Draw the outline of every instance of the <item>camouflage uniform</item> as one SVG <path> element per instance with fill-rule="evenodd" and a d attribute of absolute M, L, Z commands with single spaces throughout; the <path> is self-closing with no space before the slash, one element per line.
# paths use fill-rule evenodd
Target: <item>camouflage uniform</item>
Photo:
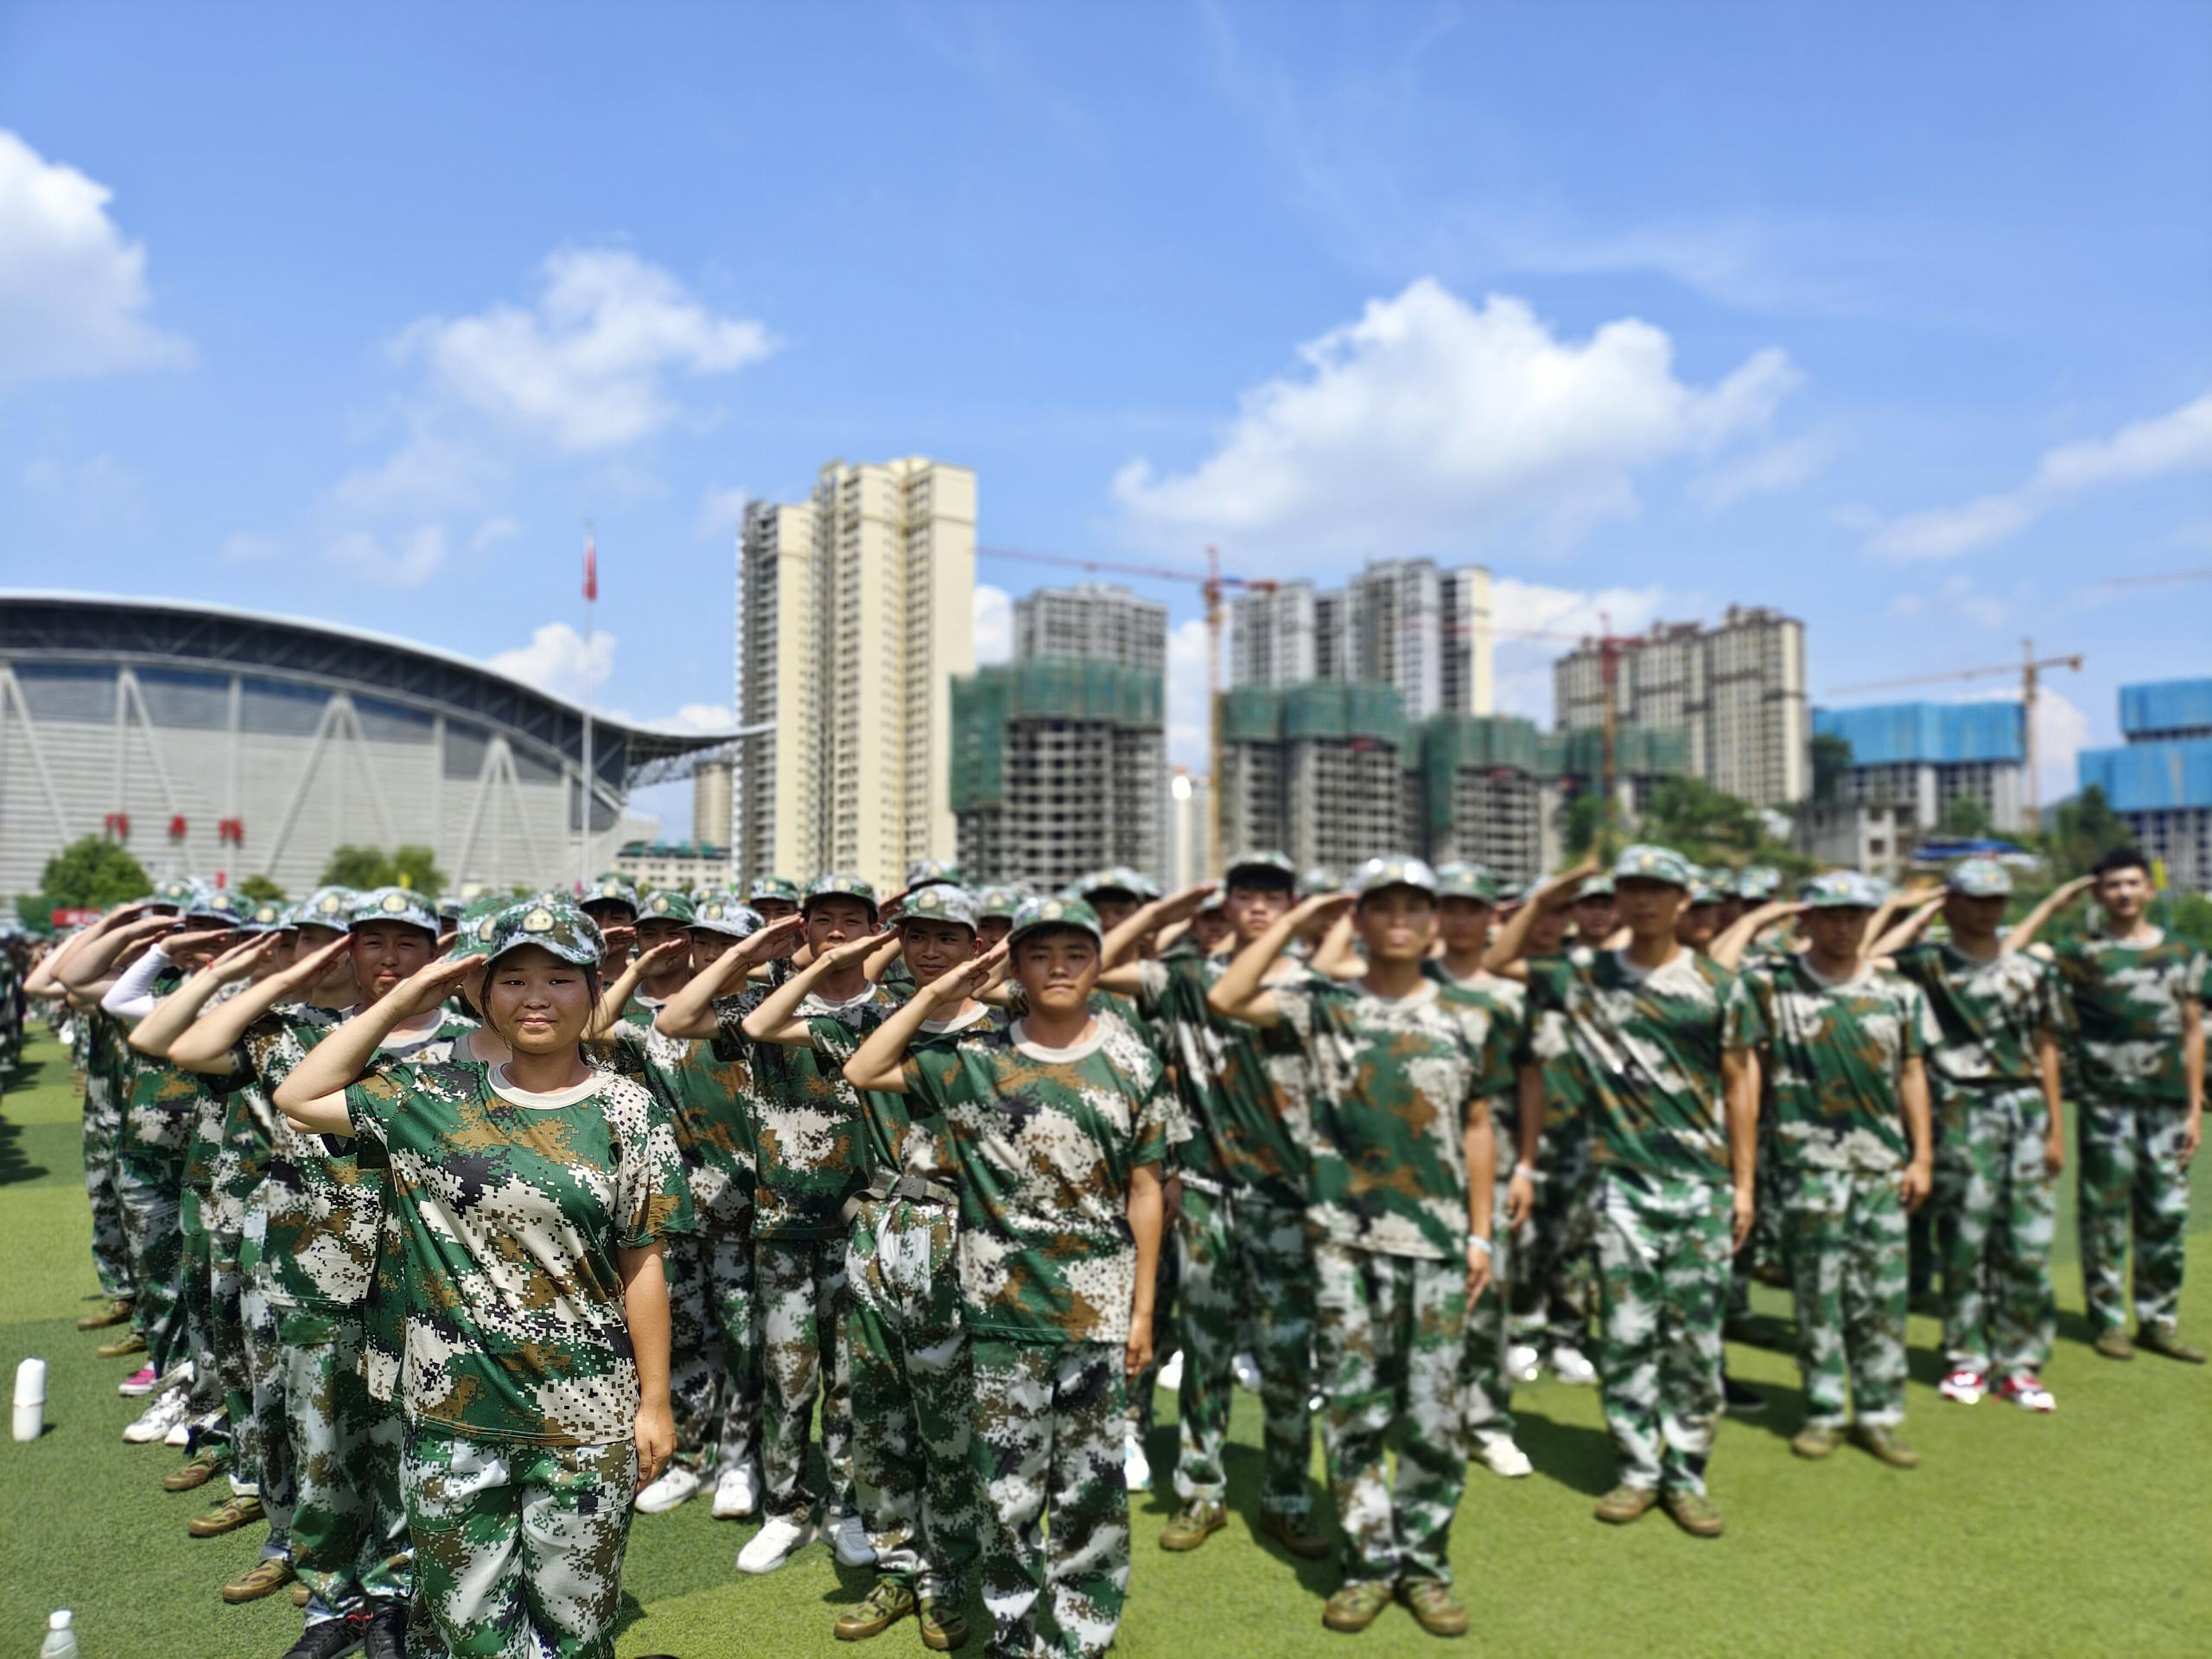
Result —
<path fill-rule="evenodd" d="M 1755 1006 L 1737 976 L 1706 957 L 1681 950 L 1661 969 L 1639 971 L 1621 953 L 1577 947 L 1565 957 L 1529 963 L 1531 1007 L 1561 1016 L 1554 1032 L 1580 1064 L 1591 1091 L 1599 1374 L 1605 1411 L 1626 1486 L 1701 1494 L 1713 1429 L 1721 1410 L 1722 1316 L 1732 1254 L 1732 1192 L 1720 1079 L 1723 1053 L 1751 1047 L 1759 1033 Z M 1648 855 L 1632 848 L 1623 861 Z"/>
<path fill-rule="evenodd" d="M 1594 1219 L 1589 1143 L 1591 1112 L 1588 1088 L 1579 1059 L 1569 1051 L 1562 1020 L 1554 1011 L 1532 1014 L 1527 1010 L 1524 990 L 1522 1020 L 1515 1052 L 1516 1064 L 1541 1066 L 1545 1104 L 1532 1212 L 1513 1237 L 1513 1337 L 1530 1344 L 1583 1351 L 1588 1344 Z"/>
<path fill-rule="evenodd" d="M 1231 1363 L 1240 1346 L 1239 1315 L 1249 1315 L 1253 1353 L 1260 1369 L 1263 1418 L 1261 1507 L 1267 1513 L 1300 1518 L 1308 1514 L 1314 1282 L 1302 1216 L 1308 1157 L 1299 1138 L 1310 1086 L 1304 1047 L 1287 1030 L 1262 1031 L 1216 1015 L 1205 1001 L 1223 967 L 1195 955 L 1141 963 L 1138 1015 L 1163 1030 L 1174 1060 L 1177 1096 L 1193 1133 L 1174 1149 L 1183 1198 L 1175 1230 L 1179 1246 L 1179 1337 L 1185 1361 L 1179 1395 L 1179 1445 L 1173 1490 L 1185 1503 L 1226 1501 L 1224 1450 L 1232 1393 Z M 1301 968 L 1282 985 L 1312 977 Z"/>
<path fill-rule="evenodd" d="M 114 1300 L 130 1301 L 137 1296 L 137 1274 L 120 1197 L 119 1145 L 126 1084 L 119 1023 L 99 1010 L 81 1010 L 74 1016 L 85 1087 L 82 1142 L 85 1181 L 92 1214 L 93 1262 L 103 1294 Z"/>
<path fill-rule="evenodd" d="M 1943 1283 L 1943 1341 L 1949 1369 L 1986 1376 L 2039 1372 L 2050 1357 L 2056 1320 L 2050 1261 L 2056 1226 L 2056 1187 L 2044 1160 L 2050 1119 L 2035 1058 L 2037 1033 L 2063 1031 L 2066 1014 L 2056 976 L 2044 963 L 2024 951 L 2003 951 L 1984 963 L 1946 944 L 1927 944 L 1900 952 L 1896 968 L 1926 995 L 1942 1035 L 1928 1056 L 1936 1125 L 1936 1190 L 1933 1202 L 1950 1220 Z"/>
<path fill-rule="evenodd" d="M 424 1602 L 453 1655 L 611 1655 L 636 1465 L 634 1437 L 639 1396 L 617 1253 L 659 1243 L 690 1224 L 689 1196 L 671 1130 L 640 1084 L 601 1072 L 557 1095 L 522 1095 L 504 1084 L 505 1068 L 450 1062 L 389 1066 L 345 1091 L 355 1132 L 385 1145 L 405 1240 L 408 1295 L 400 1396 L 409 1433 L 402 1479 Z M 575 915 L 537 906 L 517 925 Z"/>
<path fill-rule="evenodd" d="M 1469 1205 L 1463 1131 L 1469 1109 L 1508 1086 L 1507 1047 L 1485 1009 L 1448 1001 L 1432 982 L 1395 1001 L 1318 977 L 1271 989 L 1277 1015 L 1306 1047 L 1313 1065 L 1307 1220 L 1316 1274 L 1317 1364 L 1325 1397 L 1323 1443 L 1341 1532 L 1340 1564 L 1345 1582 L 1449 1581 L 1448 1531 L 1465 1484 L 1465 1456 L 1459 1381 L 1466 1338 Z M 1385 1449 L 1395 1428 L 1399 1441 L 1395 1491 L 1385 1479 Z M 1409 879 L 1426 872 L 1412 861 L 1392 861 Z"/>
<path fill-rule="evenodd" d="M 134 1319 L 147 1344 L 149 1363 L 157 1375 L 166 1374 L 191 1357 L 187 1321 L 182 1205 L 187 1158 L 195 1111 L 202 1095 L 196 1077 L 126 1047 L 118 1032 L 118 1052 L 123 1057 L 123 1120 L 118 1146 L 118 1192 L 138 1289 Z M 182 976 L 170 969 L 155 981 L 156 997 L 169 995 L 181 982 Z"/>
<path fill-rule="evenodd" d="M 2087 1308 L 2098 1333 L 2120 1329 L 2126 1321 L 2127 1258 L 2132 1232 L 2134 1247 L 2133 1301 L 2138 1326 L 2171 1332 L 2177 1325 L 2190 1202 L 2188 1176 L 2178 1153 L 2190 1105 L 2182 1059 L 2183 1006 L 2212 994 L 2206 959 L 2181 938 L 2167 936 L 2147 946 L 2095 937 L 2060 946 L 2056 960 L 2078 1029 L 2082 1097 L 2078 1215 Z"/>
<path fill-rule="evenodd" d="M 1927 1001 L 1915 985 L 1897 976 L 1869 968 L 1848 982 L 1827 982 L 1801 960 L 1746 975 L 1764 1030 L 1778 1153 L 1789 1167 L 1790 1267 L 1795 1297 L 1799 1359 L 1808 1423 L 1840 1427 L 1851 1417 L 1869 1427 L 1894 1427 L 1903 1417 L 1908 1302 L 1904 1206 L 1898 1178 L 1910 1154 L 1903 1122 L 1899 1080 L 1907 1064 L 1941 1039 Z"/>
<path fill-rule="evenodd" d="M 912 1050 L 903 1068 L 912 1116 L 941 1121 L 959 1168 L 958 1281 L 974 1378 L 973 1471 L 993 1519 L 981 1555 L 993 1656 L 1099 1656 L 1113 1645 L 1129 1577 L 1128 1495 L 1122 1474 L 1124 1350 L 1136 1285 L 1136 1255 L 1125 1213 L 1134 1169 L 1167 1157 L 1168 1090 L 1158 1054 L 1120 1027 L 1100 1021 L 1084 1042 L 1068 1050 L 1039 1050 L 1022 1039 L 1023 1025 Z M 1025 905 L 1023 917 L 1089 918 L 1081 901 L 1052 899 Z M 1049 1594 L 1055 1628 L 1048 1637 L 1038 1630 L 1038 1599 Z"/>

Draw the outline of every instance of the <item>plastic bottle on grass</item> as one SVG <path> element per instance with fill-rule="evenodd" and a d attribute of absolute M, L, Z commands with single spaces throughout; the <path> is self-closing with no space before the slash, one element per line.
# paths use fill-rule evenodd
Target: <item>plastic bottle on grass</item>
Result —
<path fill-rule="evenodd" d="M 39 1651 L 40 1659 L 80 1659 L 80 1651 L 73 1626 L 73 1613 L 68 1610 L 58 1610 L 50 1614 L 46 1637 Z"/>

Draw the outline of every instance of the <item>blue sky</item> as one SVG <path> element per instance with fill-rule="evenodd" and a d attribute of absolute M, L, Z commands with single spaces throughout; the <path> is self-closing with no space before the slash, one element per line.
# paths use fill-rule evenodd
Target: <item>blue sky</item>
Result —
<path fill-rule="evenodd" d="M 599 526 L 599 702 L 641 718 L 711 720 L 729 703 L 729 526 L 744 494 L 798 499 L 823 461 L 924 452 L 977 468 L 986 545 L 1194 566 L 1213 540 L 1230 569 L 1338 578 L 1371 557 L 1419 554 L 1492 567 L 1508 625 L 1574 630 L 1767 602 L 1808 620 L 1814 689 L 2007 660 L 2024 634 L 2089 659 L 2054 683 L 2045 747 L 2070 786 L 2072 747 L 2113 739 L 2120 683 L 2205 671 L 2212 582 L 2113 590 L 2106 576 L 2212 568 L 2212 15 L 2201 7 L 1583 5 L 1315 5 L 197 8 L 14 3 L 0 16 L 0 582 L 217 598 L 389 631 L 503 664 L 573 693 L 584 672 L 575 575 L 584 520 Z M 1184 758 L 1200 759 L 1196 594 L 1161 584 L 1179 626 L 1173 715 Z M 1507 705 L 1544 715 L 1550 646 L 1518 645 L 1500 663 Z M 978 581 L 1012 594 L 1069 574 L 987 558 Z"/>

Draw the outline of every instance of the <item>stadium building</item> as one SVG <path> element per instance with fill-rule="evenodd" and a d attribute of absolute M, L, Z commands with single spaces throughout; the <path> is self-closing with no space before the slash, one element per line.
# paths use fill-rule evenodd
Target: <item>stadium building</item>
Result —
<path fill-rule="evenodd" d="M 0 591 L 0 894 L 35 891 L 46 860 L 68 842 L 104 832 L 125 844 L 155 879 L 194 873 L 235 881 L 261 873 L 296 896 L 315 886 L 338 845 L 429 846 L 448 881 L 461 887 L 563 885 L 613 865 L 617 850 L 653 828 L 625 811 L 632 788 L 683 777 L 708 753 L 728 753 L 729 734 L 673 733 L 594 717 L 587 792 L 582 709 L 461 656 L 362 631 L 199 603 L 50 592 Z M 579 824 L 588 797 L 589 846 L 579 847 Z"/>

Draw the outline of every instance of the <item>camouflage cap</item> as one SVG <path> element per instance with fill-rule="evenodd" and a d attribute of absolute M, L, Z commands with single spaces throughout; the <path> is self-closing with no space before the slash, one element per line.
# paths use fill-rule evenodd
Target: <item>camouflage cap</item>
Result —
<path fill-rule="evenodd" d="M 1080 896 L 1088 900 L 1103 893 L 1125 893 L 1134 897 L 1142 898 L 1146 880 L 1137 872 L 1127 867 L 1113 867 L 1091 873 L 1079 879 L 1075 887 Z"/>
<path fill-rule="evenodd" d="M 1103 931 L 1095 910 L 1084 899 L 1053 896 L 1026 899 L 1014 915 L 1007 941 L 1010 949 L 1029 934 L 1047 928 L 1065 927 L 1088 933 L 1095 942 L 1103 943 Z"/>
<path fill-rule="evenodd" d="M 419 892 L 398 887 L 386 887 L 358 894 L 346 922 L 349 928 L 380 922 L 392 922 L 419 927 L 437 937 L 443 930 L 439 917 L 429 901 Z"/>
<path fill-rule="evenodd" d="M 1424 892 L 1433 897 L 1440 892 L 1439 878 L 1433 869 L 1421 859 L 1396 855 L 1370 859 L 1362 865 L 1354 878 L 1352 890 L 1362 899 L 1392 887 L 1405 887 Z"/>
<path fill-rule="evenodd" d="M 1344 891 L 1346 885 L 1342 873 L 1332 867 L 1317 866 L 1307 869 L 1299 876 L 1295 890 L 1295 896 L 1301 899 L 1319 894 Z"/>
<path fill-rule="evenodd" d="M 1488 868 L 1476 862 L 1453 861 L 1435 868 L 1438 896 L 1471 899 L 1493 906 L 1499 902 L 1502 891 L 1500 883 Z"/>
<path fill-rule="evenodd" d="M 766 924 L 759 913 L 732 896 L 719 895 L 704 898 L 696 905 L 691 927 L 745 938 L 759 930 Z"/>
<path fill-rule="evenodd" d="M 1275 849 L 1251 849 L 1240 854 L 1227 863 L 1224 872 L 1224 887 L 1236 885 L 1240 878 L 1266 877 L 1269 885 L 1287 886 L 1295 890 L 1299 874 L 1296 865 L 1287 855 Z"/>
<path fill-rule="evenodd" d="M 637 912 L 638 920 L 658 919 L 674 921 L 688 926 L 696 919 L 696 903 L 690 895 L 673 890 L 655 890 L 642 895 Z"/>
<path fill-rule="evenodd" d="M 194 899 L 183 907 L 183 913 L 187 918 L 197 916 L 233 924 L 241 923 L 246 919 L 252 907 L 251 903 L 234 890 L 202 887 Z"/>
<path fill-rule="evenodd" d="M 835 896 L 855 898 L 865 903 L 873 913 L 878 907 L 879 901 L 874 886 L 862 878 L 851 873 L 833 871 L 818 875 L 806 887 L 801 903 L 806 906 L 819 899 Z"/>
<path fill-rule="evenodd" d="M 976 893 L 976 913 L 978 918 L 1014 915 L 1020 906 L 1023 895 L 1018 888 L 1009 885 L 985 886 Z"/>
<path fill-rule="evenodd" d="M 514 900 L 505 895 L 484 895 L 466 904 L 458 922 L 454 955 L 463 957 L 479 957 L 486 954 L 496 934 L 498 918 L 501 912 L 512 906 Z"/>
<path fill-rule="evenodd" d="M 243 925 L 255 931 L 265 932 L 296 929 L 297 923 L 290 908 L 272 900 L 263 900 L 256 905 L 242 919 Z"/>
<path fill-rule="evenodd" d="M 589 889 L 578 899 L 571 901 L 582 907 L 597 904 L 620 904 L 626 906 L 634 915 L 639 908 L 639 896 L 634 887 L 620 873 L 608 873 L 596 879 Z"/>
<path fill-rule="evenodd" d="M 1721 904 L 1729 895 L 1727 873 L 1707 867 L 1690 865 L 1691 879 L 1688 905 L 1693 907 Z"/>
<path fill-rule="evenodd" d="M 1624 848 L 1616 861 L 1611 873 L 1615 882 L 1632 879 L 1660 881 L 1689 891 L 1696 882 L 1693 868 L 1683 855 L 1671 848 L 1641 842 Z"/>
<path fill-rule="evenodd" d="M 359 896 L 353 890 L 343 887 L 327 886 L 316 889 L 293 908 L 294 925 L 319 926 L 339 931 L 345 931 Z"/>
<path fill-rule="evenodd" d="M 1782 887 L 1781 873 L 1772 866 L 1749 866 L 1737 873 L 1732 886 L 1736 897 L 1755 903 L 1764 903 L 1770 900 Z"/>
<path fill-rule="evenodd" d="M 923 859 L 910 865 L 906 874 L 905 887 L 911 893 L 935 884 L 964 885 L 963 874 L 959 866 L 949 860 Z"/>
<path fill-rule="evenodd" d="M 780 901 L 798 904 L 801 899 L 800 890 L 795 882 L 780 875 L 769 874 L 755 878 L 742 895 L 747 902 L 761 900 Z"/>
<path fill-rule="evenodd" d="M 545 950 L 559 959 L 582 966 L 597 966 L 605 949 L 598 925 L 579 906 L 564 899 L 513 904 L 476 924 L 480 936 L 488 924 L 489 936 L 483 938 L 483 953 L 492 962 L 516 949 L 534 945 Z"/>
<path fill-rule="evenodd" d="M 1799 900 L 1811 909 L 1851 908 L 1877 909 L 1885 897 L 1883 884 L 1858 871 L 1847 869 L 1824 872 L 1802 883 L 1798 893 Z"/>
<path fill-rule="evenodd" d="M 1979 898 L 2011 896 L 2013 887 L 2011 873 L 1996 859 L 1977 857 L 1963 860 L 1950 868 L 1946 878 L 1946 891 L 1967 897 Z"/>
<path fill-rule="evenodd" d="M 1578 903 L 1596 899 L 1612 899 L 1616 895 L 1613 878 L 1607 874 L 1598 874 L 1586 878 L 1577 887 L 1572 902 Z"/>
<path fill-rule="evenodd" d="M 189 878 L 175 878 L 158 884 L 152 897 L 155 902 L 186 911 L 202 896 L 200 884 Z"/>
<path fill-rule="evenodd" d="M 975 931 L 977 926 L 978 912 L 976 897 L 961 887 L 938 882 L 907 896 L 899 918 L 899 925 L 915 921 L 938 921 L 957 924 Z"/>

